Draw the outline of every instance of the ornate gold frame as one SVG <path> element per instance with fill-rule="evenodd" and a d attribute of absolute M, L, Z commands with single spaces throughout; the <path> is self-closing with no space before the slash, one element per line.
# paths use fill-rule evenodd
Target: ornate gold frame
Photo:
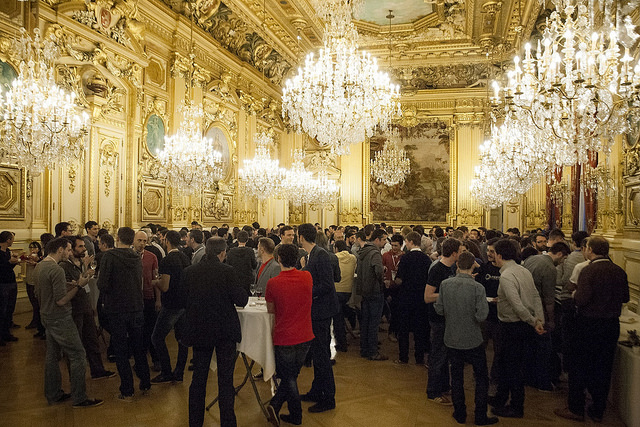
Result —
<path fill-rule="evenodd" d="M 450 131 L 450 178 L 449 211 L 447 214 L 445 222 L 423 223 L 414 219 L 408 219 L 405 221 L 395 221 L 375 220 L 378 222 L 385 222 L 387 225 L 398 226 L 414 224 L 420 224 L 426 227 L 431 227 L 436 225 L 443 226 L 453 225 L 456 216 L 457 196 L 457 166 L 458 146 L 457 135 L 454 129 L 454 115 L 435 115 L 425 119 L 420 119 L 414 126 L 424 123 L 439 121 L 445 123 Z M 370 209 L 370 142 L 368 137 L 363 147 L 363 170 L 362 183 L 363 217 L 369 223 L 373 223 L 374 219 Z"/>

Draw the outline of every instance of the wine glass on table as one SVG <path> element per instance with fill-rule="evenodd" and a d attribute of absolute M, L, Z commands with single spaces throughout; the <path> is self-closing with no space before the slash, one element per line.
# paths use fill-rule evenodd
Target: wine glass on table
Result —
<path fill-rule="evenodd" d="M 250 287 L 250 292 L 253 298 L 256 294 L 257 290 L 257 284 L 251 284 Z"/>

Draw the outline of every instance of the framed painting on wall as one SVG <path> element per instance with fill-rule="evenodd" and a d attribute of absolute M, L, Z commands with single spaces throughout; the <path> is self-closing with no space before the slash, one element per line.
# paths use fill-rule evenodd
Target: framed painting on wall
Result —
<path fill-rule="evenodd" d="M 231 171 L 230 137 L 225 128 L 215 125 L 209 128 L 206 134 L 206 137 L 212 139 L 214 149 L 222 153 L 222 181 L 227 180 Z"/>
<path fill-rule="evenodd" d="M 373 222 L 383 222 L 408 225 L 413 224 L 447 224 L 452 210 L 452 201 L 456 199 L 451 189 L 456 187 L 452 182 L 455 160 L 453 156 L 455 152 L 455 142 L 449 125 L 446 121 L 438 120 L 408 128 L 396 125 L 402 139 L 401 145 L 410 160 L 411 170 L 404 182 L 390 187 L 378 182 L 371 177 L 369 161 L 365 168 L 369 182 L 369 191 L 368 198 L 369 216 Z M 373 159 L 375 152 L 381 150 L 386 140 L 385 134 L 377 134 L 370 138 L 369 159 Z"/>
<path fill-rule="evenodd" d="M 152 156 L 157 157 L 160 152 L 164 149 L 165 139 L 165 127 L 163 119 L 159 116 L 155 114 L 151 114 L 148 119 L 146 126 L 146 143 L 147 149 Z"/>

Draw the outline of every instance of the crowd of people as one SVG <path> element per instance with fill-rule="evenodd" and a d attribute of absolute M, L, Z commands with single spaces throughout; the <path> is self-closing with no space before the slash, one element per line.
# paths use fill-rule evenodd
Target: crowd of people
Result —
<path fill-rule="evenodd" d="M 319 224 L 284 225 L 265 230 L 257 223 L 243 227 L 215 226 L 206 231 L 196 222 L 178 231 L 151 223 L 137 231 L 123 226 L 113 235 L 89 220 L 83 233 L 73 234 L 69 222 L 58 223 L 54 231 L 29 244 L 28 252 L 19 257 L 11 248 L 15 235 L 9 231 L 0 232 L 0 346 L 18 340 L 12 333 L 17 291 L 14 266 L 25 262 L 25 282 L 34 317 L 26 328 L 35 330 L 34 338 L 46 339 L 44 391 L 50 405 L 71 399 L 74 407 L 94 407 L 104 402 L 86 395 L 85 372 L 87 363 L 93 380 L 113 378 L 117 374 L 106 369 L 97 334 L 108 331 L 107 359 L 116 364 L 120 382 L 118 401 L 132 402 L 135 392 L 133 372 L 139 380 L 138 391 L 145 395 L 153 384 L 182 383 L 192 346 L 189 425 L 203 425 L 206 387 L 213 351 L 217 356 L 220 421 L 223 426 L 235 426 L 233 375 L 237 344 L 243 337 L 235 307 L 246 306 L 249 295 L 264 295 L 269 312 L 276 314 L 273 335 L 278 389 L 267 407 L 271 424 L 302 424 L 302 401 L 312 402 L 309 413 L 330 411 L 336 407 L 331 342 L 339 353 L 348 351 L 348 334 L 359 338 L 359 356 L 370 361 L 386 361 L 390 358 L 380 351 L 379 330 L 382 319 L 389 321 L 388 339 L 399 346 L 392 363 L 403 366 L 410 362 L 410 336 L 414 345 L 413 362 L 427 367 L 427 401 L 453 407 L 453 418 L 464 425 L 467 415 L 464 392 L 464 365 L 472 364 L 475 382 L 475 425 L 496 424 L 499 417 L 524 417 L 525 385 L 550 393 L 568 381 L 567 406 L 556 410 L 555 415 L 582 422 L 586 416 L 601 422 L 605 410 L 619 329 L 621 306 L 629 300 L 627 275 L 609 256 L 608 240 L 578 230 L 567 240 L 561 230 L 506 231 L 445 227 L 404 226 L 399 229 L 383 224 L 321 228 Z M 304 363 L 314 367 L 312 389 L 300 395 L 296 380 Z M 68 358 L 70 393 L 63 391 L 59 361 L 62 353 Z M 172 330 L 179 347 L 173 364 L 166 341 Z M 486 349 L 491 344 L 493 359 L 489 368 Z M 289 414 L 279 414 L 286 401 Z"/>

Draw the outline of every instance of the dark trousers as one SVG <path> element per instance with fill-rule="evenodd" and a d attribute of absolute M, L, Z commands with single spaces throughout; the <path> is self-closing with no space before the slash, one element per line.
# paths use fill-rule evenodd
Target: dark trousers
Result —
<path fill-rule="evenodd" d="M 585 398 L 585 391 L 588 391 L 592 398 L 591 415 L 598 418 L 603 418 L 610 386 L 612 369 L 619 333 L 619 318 L 590 318 L 578 315 L 575 320 L 575 327 L 570 349 L 572 364 L 569 373 L 569 388 L 568 405 L 571 412 L 580 415 L 584 414 Z"/>
<path fill-rule="evenodd" d="M 387 301 L 390 313 L 389 326 L 388 334 L 398 334 L 400 326 L 400 309 L 399 294 L 398 289 L 390 288 L 385 290 L 385 300 Z"/>
<path fill-rule="evenodd" d="M 351 293 L 341 292 L 337 292 L 340 310 L 333 318 L 333 327 L 336 344 L 336 348 L 338 348 L 346 350 L 347 348 L 346 327 L 345 322 L 345 317 L 349 308 L 347 304 L 351 296 Z"/>
<path fill-rule="evenodd" d="M 534 334 L 531 340 L 526 343 L 525 358 L 525 369 L 524 371 L 526 384 L 541 390 L 549 391 L 553 389 L 552 380 L 552 340 L 550 332 L 542 335 Z"/>
<path fill-rule="evenodd" d="M 35 295 L 35 285 L 26 284 L 26 288 L 28 297 L 33 309 L 32 318 L 30 325 L 34 325 L 36 327 L 37 331 L 41 333 L 44 332 L 44 327 L 41 320 L 40 309 L 39 301 Z"/>
<path fill-rule="evenodd" d="M 157 353 L 154 346 L 152 345 L 151 338 L 156 322 L 158 315 L 155 308 L 155 299 L 144 299 L 144 316 L 143 339 L 143 349 L 145 353 L 149 352 L 154 363 L 158 361 Z"/>
<path fill-rule="evenodd" d="M 428 317 L 426 304 L 420 300 L 403 303 L 404 302 L 400 302 L 397 313 L 399 318 L 397 335 L 399 350 L 399 359 L 403 362 L 408 362 L 409 358 L 409 333 L 413 331 L 414 340 L 415 358 L 416 364 L 423 364 L 429 341 L 428 333 L 429 329 L 428 324 Z"/>
<path fill-rule="evenodd" d="M 177 377 L 182 377 L 188 357 L 188 348 L 180 343 L 184 332 L 185 322 L 185 309 L 170 309 L 163 307 L 158 315 L 151 339 L 159 360 L 161 364 L 162 374 L 171 376 L 172 372 L 170 357 L 165 340 L 170 331 L 174 329 L 175 338 L 178 343 L 178 354 L 175 369 L 172 374 Z"/>
<path fill-rule="evenodd" d="M 87 359 L 89 363 L 90 371 L 92 376 L 96 376 L 105 372 L 97 332 L 97 328 L 94 317 L 92 312 L 86 312 L 84 313 L 74 313 L 72 317 L 76 326 L 86 353 Z"/>
<path fill-rule="evenodd" d="M 312 329 L 315 337 L 311 342 L 310 351 L 312 355 L 314 371 L 314 377 L 311 388 L 308 394 L 312 395 L 319 401 L 331 403 L 335 403 L 335 384 L 333 372 L 330 360 L 331 353 L 330 350 L 330 343 L 331 337 L 330 332 L 331 318 L 326 319 L 312 319 Z"/>
<path fill-rule="evenodd" d="M 362 317 L 360 338 L 361 342 L 361 346 L 360 353 L 362 357 L 372 357 L 378 355 L 378 331 L 383 309 L 384 302 L 384 298 L 382 294 L 364 297 L 363 296 L 361 304 Z"/>
<path fill-rule="evenodd" d="M 189 390 L 189 427 L 201 427 L 204 422 L 205 409 L 206 387 L 213 351 L 216 350 L 217 366 L 219 407 L 221 427 L 235 427 L 237 423 L 234 408 L 235 393 L 233 383 L 233 378 L 236 356 L 236 343 L 231 340 L 221 340 L 213 347 L 193 347 L 193 363 L 194 367 L 192 381 Z"/>
<path fill-rule="evenodd" d="M 560 346 L 562 357 L 562 367 L 565 372 L 569 372 L 570 368 L 572 364 L 571 357 L 570 345 L 572 337 L 572 334 L 575 329 L 576 310 L 575 301 L 572 299 L 562 300 L 560 306 L 560 312 L 561 316 L 560 321 L 560 328 L 561 342 Z"/>
<path fill-rule="evenodd" d="M 534 338 L 535 331 L 530 325 L 524 322 L 500 322 L 500 332 L 501 340 L 500 357 L 498 369 L 499 372 L 496 399 L 499 406 L 504 406 L 511 397 L 510 405 L 514 410 L 523 412 L 525 395 L 524 382 L 524 374 L 523 372 L 525 351 L 527 347 L 527 342 L 531 342 Z"/>
<path fill-rule="evenodd" d="M 275 351 L 276 373 L 281 382 L 270 402 L 278 414 L 285 400 L 287 402 L 290 415 L 292 416 L 294 421 L 301 421 L 302 417 L 302 413 L 301 402 L 297 384 L 297 380 L 300 370 L 311 345 L 311 341 L 295 345 L 287 346 L 275 346 Z"/>
<path fill-rule="evenodd" d="M 444 343 L 445 322 L 430 322 L 431 348 L 429 355 L 429 373 L 427 387 L 427 394 L 429 399 L 441 397 L 444 392 L 450 390 L 450 377 L 449 364 L 446 347 Z"/>
<path fill-rule="evenodd" d="M 490 339 L 492 341 L 493 351 L 493 359 L 490 371 L 490 377 L 492 381 L 497 381 L 498 377 L 498 369 L 500 354 L 500 329 L 498 319 L 489 319 L 482 323 L 482 330 L 485 349 L 488 347 Z"/>
<path fill-rule="evenodd" d="M 13 322 L 13 312 L 14 312 L 17 299 L 17 283 L 4 283 L 0 285 L 0 340 L 11 335 L 10 328 Z"/>
<path fill-rule="evenodd" d="M 464 368 L 466 362 L 472 365 L 476 384 L 475 387 L 475 417 L 476 421 L 483 420 L 487 418 L 487 411 L 488 389 L 489 383 L 486 356 L 484 345 L 471 349 L 463 350 L 448 348 L 448 353 L 451 365 L 451 383 L 452 399 L 454 407 L 454 416 L 466 417 L 466 408 L 464 390 Z"/>
<path fill-rule="evenodd" d="M 120 391 L 124 396 L 132 396 L 134 393 L 133 375 L 129 361 L 129 345 L 134 356 L 136 374 L 140 381 L 140 389 L 145 390 L 150 388 L 150 375 L 148 363 L 142 344 L 142 333 L 144 321 L 143 311 L 138 312 L 124 313 L 108 313 L 111 337 L 111 342 L 116 358 L 116 365 L 121 380 Z"/>

